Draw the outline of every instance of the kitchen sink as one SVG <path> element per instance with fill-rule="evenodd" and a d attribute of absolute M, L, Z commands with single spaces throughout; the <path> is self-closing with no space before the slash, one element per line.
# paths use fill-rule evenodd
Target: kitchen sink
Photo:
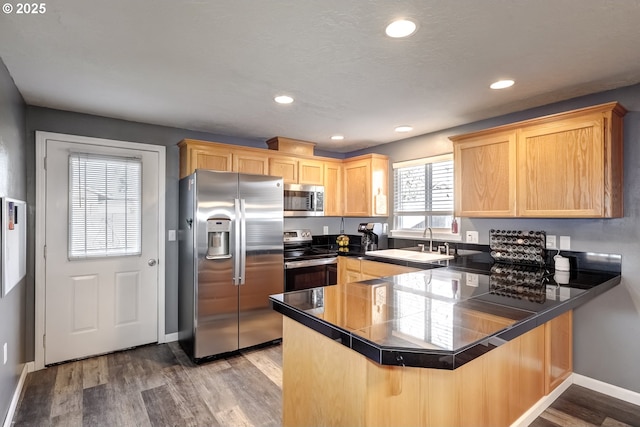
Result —
<path fill-rule="evenodd" d="M 427 263 L 445 260 L 449 260 L 454 258 L 454 256 L 431 252 L 421 252 L 419 246 L 414 248 L 391 249 L 368 251 L 364 254 L 371 256 L 402 260 L 423 263 Z"/>

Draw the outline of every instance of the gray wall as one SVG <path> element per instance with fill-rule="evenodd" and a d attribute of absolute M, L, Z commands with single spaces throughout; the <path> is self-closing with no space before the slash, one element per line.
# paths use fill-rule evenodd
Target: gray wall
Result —
<path fill-rule="evenodd" d="M 25 134 L 24 102 L 6 68 L 4 64 L 0 58 L 0 196 L 26 200 L 27 191 L 26 178 Z M 20 374 L 27 359 L 25 353 L 25 312 L 26 300 L 25 287 L 26 278 L 21 283 L 14 287 L 8 295 L 0 299 L 0 421 L 4 420 L 8 411 L 13 393 L 17 385 Z M 8 354 L 8 360 L 6 365 L 2 364 L 2 345 L 7 342 Z M 28 275 L 33 277 L 32 268 L 28 268 Z"/>
<path fill-rule="evenodd" d="M 577 309 L 574 314 L 574 372 L 640 393 L 640 370 L 637 363 L 640 353 L 640 251 L 639 225 L 640 211 L 640 84 L 629 87 L 574 99 L 559 103 L 454 128 L 356 152 L 349 155 L 373 152 L 389 155 L 392 162 L 451 152 L 450 136 L 540 116 L 613 101 L 618 101 L 630 111 L 624 118 L 624 195 L 625 211 L 624 218 L 616 219 L 491 219 L 463 218 L 459 226 L 462 233 L 468 230 L 479 230 L 480 244 L 488 244 L 489 230 L 493 228 L 526 229 L 544 230 L 549 234 L 571 236 L 571 250 L 622 254 L 622 284 Z"/>

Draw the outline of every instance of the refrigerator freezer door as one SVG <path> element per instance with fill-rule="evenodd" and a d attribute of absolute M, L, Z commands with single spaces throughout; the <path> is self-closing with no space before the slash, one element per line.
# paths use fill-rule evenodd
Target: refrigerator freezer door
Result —
<path fill-rule="evenodd" d="M 237 273 L 234 268 L 238 250 L 235 243 L 236 222 L 234 200 L 238 198 L 237 191 L 237 174 L 218 174 L 208 171 L 200 170 L 195 173 L 196 181 L 196 214 L 194 220 L 194 228 L 196 247 L 197 276 L 195 290 L 195 344 L 194 355 L 195 359 L 238 350 L 237 326 L 238 318 L 238 287 L 233 284 L 233 277 Z M 228 218 L 232 221 L 229 251 L 232 257 L 225 259 L 207 259 L 208 240 L 207 235 L 207 222 L 208 218 Z"/>
<path fill-rule="evenodd" d="M 244 348 L 282 338 L 282 316 L 270 308 L 268 295 L 284 292 L 283 241 L 283 179 L 265 176 L 240 174 L 239 179 L 239 197 L 244 200 L 244 235 L 242 239 L 245 243 L 244 250 L 244 284 L 239 286 L 239 347 Z"/>

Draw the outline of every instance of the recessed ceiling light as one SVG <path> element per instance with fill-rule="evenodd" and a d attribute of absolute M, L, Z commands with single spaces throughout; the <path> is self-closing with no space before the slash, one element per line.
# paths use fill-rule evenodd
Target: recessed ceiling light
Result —
<path fill-rule="evenodd" d="M 403 125 L 395 128 L 395 132 L 404 133 L 409 132 L 413 130 L 413 127 L 407 125 Z"/>
<path fill-rule="evenodd" d="M 411 35 L 416 31 L 417 27 L 416 23 L 410 20 L 406 19 L 400 19 L 391 23 L 386 27 L 385 31 L 388 36 L 394 38 L 400 38 L 407 37 Z"/>
<path fill-rule="evenodd" d="M 274 98 L 275 102 L 282 104 L 289 104 L 293 102 L 295 100 L 291 97 L 286 95 L 279 95 Z"/>
<path fill-rule="evenodd" d="M 513 86 L 515 82 L 512 80 L 500 80 L 491 84 L 490 87 L 492 89 L 504 89 Z"/>
<path fill-rule="evenodd" d="M 331 140 L 339 141 L 340 140 L 344 140 L 344 136 L 342 135 L 333 135 L 332 137 L 331 135 Z"/>

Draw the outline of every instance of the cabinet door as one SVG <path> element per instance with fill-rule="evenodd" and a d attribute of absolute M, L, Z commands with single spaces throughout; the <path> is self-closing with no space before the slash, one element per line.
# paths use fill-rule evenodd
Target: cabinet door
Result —
<path fill-rule="evenodd" d="M 518 168 L 519 172 L 518 203 L 519 215 L 530 217 L 604 217 L 604 172 L 605 168 L 603 126 L 602 116 L 598 114 L 591 115 L 559 122 L 523 128 L 518 141 Z"/>
<path fill-rule="evenodd" d="M 344 163 L 344 183 L 343 187 L 345 192 L 344 201 L 344 215 L 349 216 L 371 216 L 371 163 L 369 159 Z"/>
<path fill-rule="evenodd" d="M 316 185 L 320 185 L 320 186 L 324 184 L 324 166 L 323 162 L 315 160 L 305 159 L 300 159 L 298 163 L 298 184 Z"/>
<path fill-rule="evenodd" d="M 220 149 L 216 147 L 212 148 L 190 147 L 184 147 L 180 150 L 186 150 L 186 162 L 184 165 L 184 169 L 181 173 L 181 178 L 192 173 L 197 169 L 205 169 L 217 171 L 232 171 L 232 153 L 230 149 Z"/>
<path fill-rule="evenodd" d="M 340 163 L 328 162 L 324 162 L 324 176 L 325 198 L 324 197 L 325 216 L 340 216 L 343 214 L 342 207 L 342 168 Z"/>
<path fill-rule="evenodd" d="M 268 158 L 265 156 L 257 154 L 253 152 L 244 152 L 240 150 L 235 150 L 233 153 L 233 171 L 242 173 L 246 173 L 260 175 L 268 175 Z"/>
<path fill-rule="evenodd" d="M 568 311 L 562 315 L 551 320 L 545 324 L 545 361 L 546 371 L 545 394 L 549 394 L 572 373 L 572 311 Z"/>
<path fill-rule="evenodd" d="M 269 159 L 269 175 L 282 177 L 285 183 L 289 183 L 294 184 L 298 183 L 298 160 L 293 158 L 283 157 L 273 157 Z"/>
<path fill-rule="evenodd" d="M 455 212 L 457 216 L 472 217 L 507 217 L 516 215 L 516 131 L 493 134 L 486 134 L 468 139 L 459 140 L 454 143 L 455 205 Z"/>

